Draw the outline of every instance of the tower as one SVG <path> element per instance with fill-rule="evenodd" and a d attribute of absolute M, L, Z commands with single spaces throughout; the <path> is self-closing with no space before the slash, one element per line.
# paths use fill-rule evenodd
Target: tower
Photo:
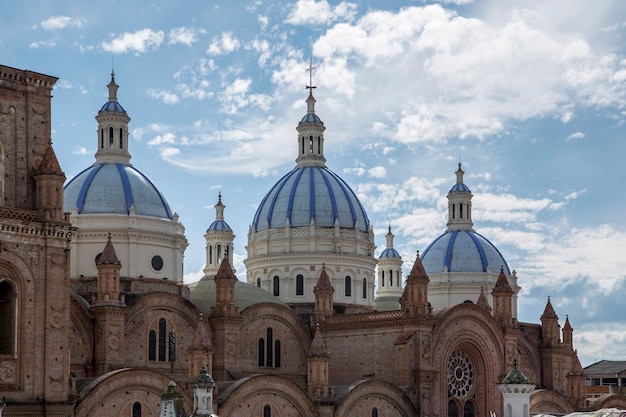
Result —
<path fill-rule="evenodd" d="M 307 356 L 307 392 L 311 397 L 321 399 L 327 399 L 332 398 L 334 393 L 332 387 L 329 386 L 329 363 L 330 357 L 325 345 L 324 339 L 317 324 L 314 337 Z"/>
<path fill-rule="evenodd" d="M 233 244 L 235 236 L 232 230 L 228 224 L 224 219 L 224 210 L 226 206 L 222 202 L 221 191 L 218 195 L 218 201 L 215 207 L 216 214 L 215 219 L 211 224 L 204 235 L 206 243 L 206 263 L 203 271 L 206 276 L 216 274 L 220 265 L 224 254 L 228 253 L 230 265 L 233 263 Z"/>
<path fill-rule="evenodd" d="M 315 319 L 318 323 L 325 321 L 325 318 L 333 314 L 333 295 L 335 291 L 326 272 L 325 264 L 322 267 L 322 271 L 318 280 L 317 284 L 314 289 L 315 299 Z"/>
<path fill-rule="evenodd" d="M 511 300 L 513 292 L 504 272 L 504 267 L 502 266 L 495 286 L 492 291 L 493 303 L 494 303 L 493 314 L 497 322 L 501 325 L 508 326 L 512 324 L 512 313 Z"/>
<path fill-rule="evenodd" d="M 498 386 L 498 390 L 502 393 L 504 406 L 504 417 L 530 417 L 530 396 L 535 387 L 521 371 L 517 367 L 517 361 L 515 358 L 513 368 L 507 375 L 502 382 Z"/>
<path fill-rule="evenodd" d="M 428 289 L 429 279 L 424 269 L 418 252 L 416 256 L 416 259 L 408 278 L 401 298 L 400 299 L 400 306 L 401 310 L 410 315 L 423 315 L 431 313 L 428 301 Z"/>
<path fill-rule="evenodd" d="M 378 258 L 378 278 L 376 294 L 376 307 L 378 311 L 387 310 L 397 310 L 399 307 L 399 300 L 403 292 L 403 286 L 402 267 L 403 261 L 401 256 L 394 248 L 393 244 L 394 236 L 391 230 L 391 226 L 389 226 L 386 236 L 386 247 Z"/>

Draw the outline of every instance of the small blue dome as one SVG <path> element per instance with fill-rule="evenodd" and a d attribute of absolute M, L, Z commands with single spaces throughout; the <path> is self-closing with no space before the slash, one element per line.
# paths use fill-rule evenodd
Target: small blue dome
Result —
<path fill-rule="evenodd" d="M 308 113 L 301 119 L 300 123 L 319 123 L 323 124 L 323 123 L 319 117 L 314 113 Z"/>
<path fill-rule="evenodd" d="M 451 188 L 449 192 L 451 193 L 460 192 L 471 192 L 469 188 L 463 183 L 457 183 Z"/>
<path fill-rule="evenodd" d="M 393 248 L 386 248 L 381 254 L 379 257 L 379 259 L 386 258 L 401 258 L 400 254 Z"/>
<path fill-rule="evenodd" d="M 502 265 L 506 275 L 511 275 L 508 265 L 499 251 L 491 242 L 481 235 L 470 230 L 456 231 L 447 232 L 435 239 L 420 257 L 427 274 L 442 273 L 445 265 L 449 272 L 473 272 L 477 273 L 486 272 L 489 266 L 493 273 L 497 273 Z"/>
<path fill-rule="evenodd" d="M 206 232 L 213 231 L 232 231 L 231 227 L 223 220 L 215 220 L 209 227 Z"/>
<path fill-rule="evenodd" d="M 100 112 L 121 112 L 126 113 L 126 112 L 119 102 L 115 100 L 110 100 L 104 104 L 100 110 Z"/>
<path fill-rule="evenodd" d="M 84 170 L 69 181 L 64 188 L 64 210 L 69 213 L 76 207 L 79 214 L 128 214 L 134 205 L 136 215 L 141 215 L 171 219 L 173 218 L 169 205 L 161 193 L 148 177 L 134 167 L 118 163 L 98 163 Z"/>
<path fill-rule="evenodd" d="M 369 232 L 370 223 L 365 210 L 353 190 L 337 175 L 324 166 L 314 166 L 312 167 L 296 167 L 277 182 L 265 196 L 256 212 L 253 222 L 254 231 L 260 231 L 266 229 L 266 221 L 270 229 L 277 229 L 284 228 L 287 220 L 292 227 L 308 227 L 313 217 L 316 227 L 333 227 L 337 219 L 341 228 L 354 228 L 357 223 L 360 231 Z"/>

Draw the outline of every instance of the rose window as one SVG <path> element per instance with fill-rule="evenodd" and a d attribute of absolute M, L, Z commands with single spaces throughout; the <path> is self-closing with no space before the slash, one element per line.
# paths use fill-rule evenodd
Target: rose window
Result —
<path fill-rule="evenodd" d="M 464 397 L 468 395 L 473 387 L 474 377 L 474 371 L 472 362 L 468 355 L 464 352 L 460 350 L 457 350 L 452 353 L 448 362 L 448 387 L 452 396 L 457 397 Z"/>

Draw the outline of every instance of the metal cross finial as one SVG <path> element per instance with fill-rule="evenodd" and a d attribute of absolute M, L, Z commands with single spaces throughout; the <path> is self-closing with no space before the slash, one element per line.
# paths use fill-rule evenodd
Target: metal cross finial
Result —
<path fill-rule="evenodd" d="M 312 65 L 312 58 L 310 58 L 309 68 L 307 68 L 307 70 L 310 74 L 309 73 L 310 77 L 309 85 L 308 85 L 304 88 L 311 90 L 311 91 L 317 87 L 315 86 L 313 86 L 312 80 L 312 76 L 313 70 L 317 68 Z"/>

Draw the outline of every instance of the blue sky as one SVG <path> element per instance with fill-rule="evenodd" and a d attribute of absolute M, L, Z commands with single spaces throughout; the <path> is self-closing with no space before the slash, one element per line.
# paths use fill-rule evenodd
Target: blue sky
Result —
<path fill-rule="evenodd" d="M 60 77 L 53 92 L 53 142 L 68 179 L 92 163 L 96 145 L 96 113 L 106 100 L 112 61 L 120 87 L 118 97 L 130 116 L 132 163 L 156 182 L 185 226 L 189 245 L 185 257 L 186 282 L 199 279 L 205 259 L 203 233 L 212 221 L 218 192 L 222 191 L 226 219 L 236 233 L 235 253 L 238 275 L 243 278 L 247 229 L 265 192 L 296 163 L 296 124 L 305 112 L 308 59 L 313 59 L 317 113 L 325 123 L 327 165 L 354 188 L 375 225 L 377 253 L 384 249 L 386 228 L 390 223 L 408 272 L 416 254 L 445 229 L 447 192 L 453 184 L 459 158 L 463 163 L 466 183 L 473 192 L 474 229 L 493 241 L 517 273 L 522 287 L 518 314 L 522 321 L 538 322 L 549 295 L 563 324 L 567 314 L 574 328 L 574 341 L 584 366 L 601 359 L 626 358 L 626 255 L 626 195 L 624 185 L 626 77 L 626 8 L 618 1 L 528 0 L 505 2 L 500 0 L 412 1 L 244 1 L 222 2 L 172 1 L 82 1 L 31 2 L 28 8 L 0 3 L 0 63 Z"/>

